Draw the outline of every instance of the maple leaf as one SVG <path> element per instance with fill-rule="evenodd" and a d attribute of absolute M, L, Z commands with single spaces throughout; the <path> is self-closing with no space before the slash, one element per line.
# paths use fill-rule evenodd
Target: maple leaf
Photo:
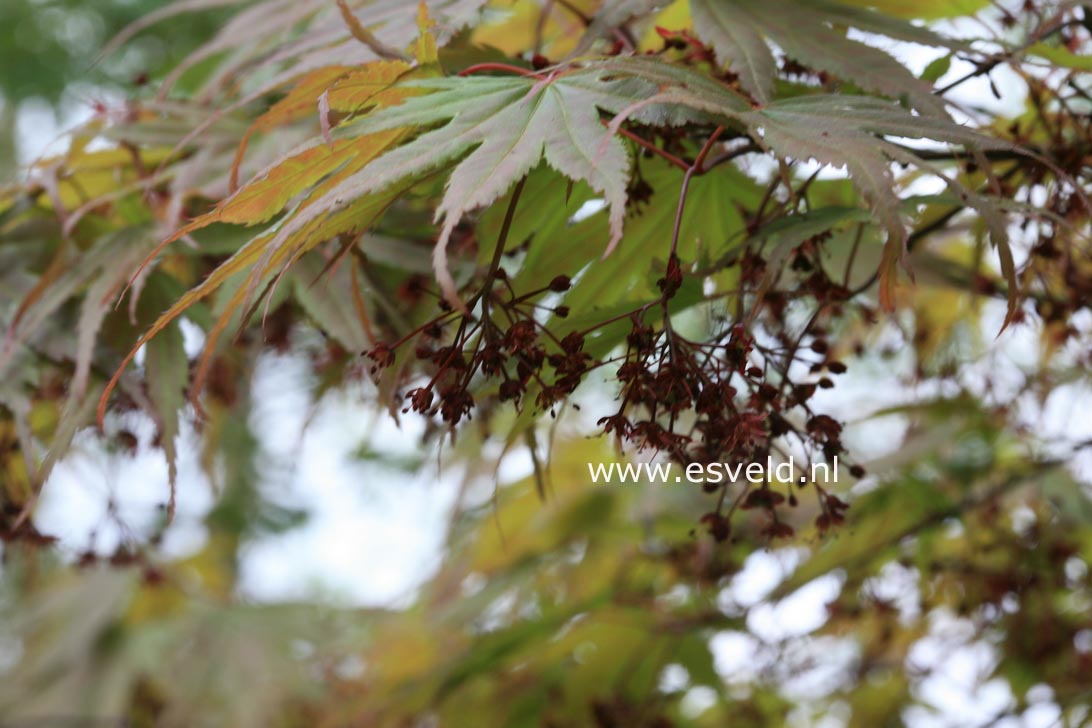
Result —
<path fill-rule="evenodd" d="M 391 150 L 329 192 L 316 207 L 345 204 L 347 200 L 379 190 L 400 179 L 454 163 L 435 217 L 443 222 L 434 251 L 434 270 L 447 300 L 461 307 L 447 260 L 447 242 L 464 214 L 492 203 L 542 161 L 571 179 L 586 182 L 605 199 L 611 224 L 607 253 L 621 240 L 630 162 L 625 146 L 600 124 L 599 110 L 617 114 L 637 100 L 655 95 L 655 84 L 636 78 L 617 79 L 609 69 L 595 67 L 543 77 L 460 77 L 407 82 L 406 86 L 432 90 L 429 94 L 378 111 L 345 128 L 346 132 L 378 133 L 393 128 L 443 126 L 427 131 L 401 147 Z M 662 108 L 650 108 L 640 111 L 641 120 L 669 121 Z M 296 225 L 306 224 L 306 215 L 281 230 L 281 235 L 291 235 Z"/>
<path fill-rule="evenodd" d="M 192 230 L 216 222 L 251 224 L 268 221 L 302 193 L 302 201 L 269 231 L 255 239 L 167 311 L 141 343 L 239 270 L 251 269 L 249 284 L 237 290 L 212 332 L 194 384 L 201 382 L 212 346 L 236 309 L 246 309 L 259 281 L 279 276 L 313 245 L 341 233 L 361 233 L 399 195 L 425 176 L 441 169 L 450 170 L 434 219 L 442 223 L 433 254 L 433 269 L 446 300 L 464 309 L 448 265 L 447 244 L 458 223 L 471 211 L 490 205 L 543 161 L 570 180 L 586 182 L 606 203 L 609 221 L 608 255 L 622 239 L 630 161 L 626 147 L 614 133 L 628 118 L 658 126 L 720 119 L 746 131 L 759 143 L 785 156 L 844 166 L 889 234 L 881 274 L 881 301 L 890 308 L 895 266 L 904 255 L 906 236 L 889 163 L 916 159 L 911 152 L 883 139 L 884 134 L 984 147 L 1005 145 L 941 118 L 918 116 L 893 102 L 867 97 L 815 95 L 775 102 L 757 110 L 725 85 L 688 70 L 647 58 L 614 58 L 555 69 L 547 75 L 479 76 L 405 79 L 397 61 L 371 65 L 375 80 L 364 80 L 364 96 L 353 96 L 362 108 L 381 107 L 337 127 L 337 140 L 319 141 L 277 163 L 214 210 L 177 232 L 165 244 Z M 615 115 L 605 129 L 599 112 Z"/>
<path fill-rule="evenodd" d="M 756 141 L 782 155 L 845 167 L 889 235 L 882 278 L 889 292 L 893 265 L 901 259 L 906 236 L 890 166 L 892 160 L 915 161 L 913 153 L 885 140 L 884 136 L 908 137 L 981 148 L 1012 148 L 1007 144 L 969 130 L 943 118 L 915 114 L 896 103 L 870 97 L 815 95 L 775 102 L 757 110 L 726 86 L 684 69 L 650 59 L 630 58 L 594 61 L 553 71 L 549 76 L 461 77 L 408 81 L 399 86 L 431 92 L 379 110 L 342 128 L 341 134 L 376 134 L 392 129 L 426 129 L 418 137 L 383 154 L 327 191 L 324 197 L 281 227 L 273 244 L 275 248 L 315 217 L 402 179 L 440 168 L 452 167 L 435 218 L 443 223 L 434 251 L 434 272 L 448 301 L 461 306 L 447 260 L 447 244 L 455 228 L 466 213 L 491 204 L 542 161 L 573 180 L 585 182 L 605 199 L 610 221 L 609 253 L 621 240 L 629 167 L 625 146 L 613 134 L 626 119 L 664 126 L 718 117 L 747 131 Z M 604 131 L 599 118 L 600 110 L 616 116 Z"/>
<path fill-rule="evenodd" d="M 236 273 L 250 269 L 247 285 L 237 288 L 210 332 L 194 378 L 194 395 L 200 391 L 217 341 L 238 309 L 247 309 L 260 280 L 275 287 L 293 263 L 319 243 L 344 234 L 351 240 L 376 220 L 392 202 L 416 183 L 418 178 L 408 174 L 380 194 L 359 194 L 344 203 L 331 204 L 328 194 L 405 136 L 406 130 L 395 127 L 336 141 L 330 140 L 327 113 L 332 108 L 351 114 L 400 102 L 419 92 L 407 85 L 395 86 L 401 80 L 428 77 L 439 72 L 434 22 L 424 1 L 413 16 L 418 38 L 412 48 L 415 65 L 403 60 L 378 61 L 356 68 L 334 66 L 303 75 L 286 97 L 257 119 L 240 143 L 231 172 L 232 186 L 251 133 L 294 121 L 306 115 L 310 106 L 315 103 L 322 118 L 323 139 L 287 153 L 210 211 L 175 232 L 150 252 L 130 279 L 134 281 L 166 246 L 192 232 L 215 223 L 260 224 L 286 212 L 276 229 L 255 237 L 165 311 L 132 348 L 108 384 L 99 402 L 98 418 L 101 425 L 107 400 L 123 371 L 139 350 L 195 303 L 214 292 Z M 352 36 L 364 43 L 381 43 L 352 14 L 349 5 L 342 0 L 337 7 Z M 440 6 L 474 5 L 481 0 L 455 0 Z M 293 200 L 299 201 L 288 211 Z"/>
<path fill-rule="evenodd" d="M 712 45 L 719 58 L 730 63 L 744 88 L 764 105 L 770 101 L 777 60 L 766 41 L 772 41 L 789 57 L 811 67 L 853 82 L 864 88 L 897 98 L 906 97 L 916 108 L 944 116 L 944 102 L 932 94 L 930 85 L 916 78 L 891 56 L 873 47 L 846 37 L 831 26 L 844 26 L 897 39 L 933 46 L 952 46 L 953 42 L 927 30 L 879 13 L 822 0 L 691 0 L 691 10 L 695 31 L 700 39 Z"/>
<path fill-rule="evenodd" d="M 888 234 L 880 271 L 880 301 L 885 309 L 892 310 L 896 265 L 905 258 L 906 230 L 899 208 L 900 202 L 891 168 L 892 161 L 915 165 L 933 173 L 970 201 L 971 195 L 908 149 L 886 140 L 885 136 L 930 140 L 964 146 L 972 150 L 995 149 L 1016 150 L 1015 145 L 976 132 L 946 120 L 916 115 L 893 103 L 870 97 L 817 95 L 777 101 L 749 118 L 752 128 L 761 129 L 761 141 L 783 155 L 846 167 L 854 184 L 865 198 Z M 986 196 L 977 195 L 973 199 L 980 212 L 997 208 Z M 994 234 L 994 241 L 1007 252 L 1007 241 Z"/>
<path fill-rule="evenodd" d="M 612 0 L 602 4 L 589 23 L 584 34 L 570 55 L 574 57 L 586 53 L 598 38 L 605 36 L 611 30 L 623 25 L 632 19 L 647 15 L 660 9 L 665 4 L 660 0 Z"/>
<path fill-rule="evenodd" d="M 197 65 L 219 57 L 223 58 L 202 91 L 207 97 L 219 91 L 229 91 L 224 82 L 244 68 L 272 79 L 265 88 L 277 88 L 314 70 L 335 65 L 350 67 L 364 65 L 382 59 L 382 55 L 359 39 L 361 34 L 369 35 L 381 49 L 404 49 L 419 37 L 418 3 L 407 0 L 349 0 L 345 7 L 357 22 L 355 26 L 348 24 L 345 16 L 334 0 L 274 0 L 246 7 L 224 24 L 216 35 L 185 58 L 164 80 L 159 94 L 162 99 L 185 73 Z M 435 43 L 443 46 L 460 30 L 477 22 L 486 0 L 427 0 L 428 15 L 436 20 Z M 112 39 L 102 51 L 101 56 L 109 56 L 142 29 L 181 13 L 216 5 L 242 4 L 242 0 L 191 0 L 172 4 L 139 20 Z M 270 52 L 270 45 L 277 47 L 277 52 Z"/>
<path fill-rule="evenodd" d="M 100 401 L 99 417 L 101 421 L 107 397 L 137 350 L 197 302 L 214 292 L 235 274 L 250 270 L 250 283 L 239 288 L 233 295 L 208 338 L 195 380 L 195 392 L 200 389 L 217 338 L 240 307 L 245 308 L 259 280 L 282 274 L 285 269 L 314 246 L 339 234 L 356 234 L 373 222 L 399 194 L 403 193 L 415 180 L 405 180 L 380 194 L 359 196 L 336 211 L 328 207 L 315 208 L 316 201 L 323 199 L 326 192 L 354 174 L 399 140 L 406 132 L 397 128 L 375 134 L 337 140 L 329 146 L 320 143 L 293 154 L 274 164 L 214 209 L 181 228 L 157 246 L 144 260 L 132 279 L 138 278 L 145 267 L 168 245 L 187 234 L 215 223 L 256 224 L 266 222 L 284 212 L 293 199 L 300 198 L 278 224 L 283 226 L 306 214 L 306 223 L 295 227 L 291 236 L 279 237 L 272 231 L 266 231 L 251 240 L 200 283 L 181 297 L 161 315 L 128 354 L 107 387 Z"/>
<path fill-rule="evenodd" d="M 880 299 L 884 309 L 892 310 L 895 269 L 900 260 L 905 264 L 906 229 L 899 209 L 900 201 L 891 169 L 892 162 L 916 165 L 937 175 L 980 211 L 1001 213 L 996 203 L 986 196 L 972 195 L 906 148 L 893 143 L 884 137 L 923 139 L 964 146 L 973 152 L 985 149 L 1019 150 L 1014 144 L 970 130 L 947 119 L 916 114 L 894 102 L 872 97 L 818 94 L 776 101 L 762 108 L 741 110 L 739 98 L 725 89 L 711 89 L 686 70 L 672 69 L 663 72 L 659 92 L 625 109 L 608 126 L 614 131 L 631 115 L 652 104 L 685 106 L 742 126 L 759 145 L 785 157 L 844 167 L 888 234 L 880 274 Z M 645 61 L 641 70 L 642 77 L 656 77 L 649 69 L 656 64 Z M 626 62 L 610 63 L 616 75 L 626 72 Z M 1007 245 L 1007 240 L 994 233 L 993 238 L 999 249 Z M 1001 250 L 1003 264 L 1008 250 Z"/>

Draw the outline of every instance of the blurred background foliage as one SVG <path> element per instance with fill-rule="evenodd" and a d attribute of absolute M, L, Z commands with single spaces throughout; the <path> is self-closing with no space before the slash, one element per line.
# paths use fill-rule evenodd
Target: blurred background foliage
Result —
<path fill-rule="evenodd" d="M 1081 726 L 1092 720 L 1092 521 L 1082 415 L 1066 420 L 1051 401 L 1085 402 L 1092 328 L 1081 298 L 1083 267 L 1039 272 L 1047 291 L 1023 303 L 1016 344 L 996 344 L 1005 293 L 985 258 L 982 221 L 960 217 L 915 254 L 916 283 L 903 285 L 902 309 L 885 324 L 871 307 L 830 323 L 827 339 L 852 372 L 824 402 L 839 409 L 869 474 L 834 485 L 829 493 L 851 503 L 846 525 L 829 531 L 815 522 L 824 509 L 809 490 L 793 506 L 791 539 L 769 541 L 762 518 L 742 518 L 723 544 L 705 533 L 711 498 L 699 489 L 658 485 L 591 486 L 586 463 L 620 461 L 618 449 L 572 407 L 535 427 L 527 413 L 496 412 L 464 429 L 439 454 L 455 504 L 438 525 L 438 556 L 408 603 L 356 607 L 317 592 L 297 600 L 253 600 L 240 585 L 249 550 L 266 535 L 292 532 L 308 515 L 277 480 L 295 457 L 263 439 L 259 367 L 300 364 L 303 420 L 365 391 L 367 417 L 386 417 L 357 355 L 370 340 L 351 292 L 364 287 L 378 326 L 411 326 L 427 317 L 419 288 L 431 234 L 427 201 L 441 183 L 429 180 L 385 216 L 358 249 L 370 264 L 335 269 L 325 286 L 312 285 L 335 251 L 304 256 L 272 297 L 262 331 L 252 327 L 212 360 L 201 437 L 166 416 L 181 405 L 194 357 L 181 324 L 150 342 L 101 438 L 89 430 L 95 398 L 126 349 L 159 313 L 244 243 L 250 233 L 223 224 L 194 234 L 195 246 L 178 246 L 146 280 L 133 311 L 95 306 L 176 223 L 226 192 L 223 179 L 252 109 L 209 125 L 179 178 L 190 198 L 146 197 L 139 184 L 179 137 L 207 118 L 208 108 L 150 106 L 151 112 L 116 127 L 96 117 L 74 137 L 57 191 L 68 214 L 120 189 L 107 213 L 91 205 L 66 238 L 42 192 L 0 202 L 1 319 L 7 328 L 25 300 L 28 335 L 0 385 L 0 484 L 4 540 L 0 584 L 0 727 L 92 723 L 144 726 L 701 726 Z M 95 64 L 96 53 L 115 31 L 164 4 L 147 0 L 5 0 L 0 6 L 0 85 L 5 111 L 0 161 L 14 174 L 17 109 L 35 99 L 59 108 L 67 96 L 117 94 L 101 118 L 154 95 L 161 78 L 231 15 L 225 9 L 183 14 L 140 33 L 125 49 Z M 158 469 L 137 472 L 141 512 L 108 489 L 102 525 L 82 543 L 32 526 L 15 537 L 44 484 L 34 481 L 74 444 L 99 452 L 111 466 L 153 455 Z M 631 258 L 612 258 L 573 293 L 575 303 L 616 311 L 656 293 L 656 273 L 648 262 L 662 252 L 682 179 L 657 159 L 639 159 L 651 200 L 626 222 Z M 526 183 L 538 205 L 516 219 L 513 240 L 537 236 L 528 277 L 539 282 L 598 259 L 607 231 L 603 217 L 572 218 L 594 194 L 539 168 Z M 444 60 L 463 67 L 540 44 L 555 59 L 570 51 L 599 3 L 582 1 L 540 23 L 542 3 L 496 1 L 481 27 L 451 37 Z M 1023 124 L 1025 141 L 1071 153 L 1073 169 L 1088 170 L 1088 99 L 1079 74 L 1050 77 L 1035 70 L 1006 78 L 1031 93 L 1021 112 L 976 120 L 1002 134 Z M 696 257 L 741 231 L 778 171 L 728 166 L 695 182 L 682 250 Z M 441 472 L 435 447 L 444 434 L 428 427 L 407 451 L 391 447 L 392 439 L 362 437 L 354 456 L 377 486 L 394 489 Z M 864 3 L 899 17 L 936 19 L 980 12 L 993 27 L 1025 32 L 1060 9 L 1052 3 L 913 2 Z M 179 484 L 211 493 L 208 508 L 178 515 L 202 535 L 190 549 L 168 549 L 165 451 L 210 475 Z M 849 214 L 833 228 L 825 258 L 832 269 L 876 267 L 882 232 Z M 809 201 L 858 210 L 859 196 L 843 178 L 811 180 Z M 687 3 L 675 2 L 634 30 L 638 43 L 661 44 L 653 26 L 686 27 Z M 296 126 L 254 144 L 250 172 L 281 155 L 304 135 Z M 1035 50 L 1068 74 L 1084 63 L 1076 21 L 1072 45 L 1053 41 Z M 98 330 L 85 393 L 72 393 L 81 329 Z M 191 307 L 186 326 L 208 331 L 226 296 Z M 485 240 L 497 238 L 507 197 L 474 221 Z M 915 208 L 922 228 L 943 218 L 949 200 L 934 195 Z M 182 76 L 175 95 L 181 98 L 216 76 L 213 63 Z M 390 553 L 360 553 L 350 576 L 366 581 Z M 498 475 L 506 454 L 533 459 L 513 478 Z M 138 164 L 125 146 L 83 146 L 101 134 L 111 142 L 139 140 Z M 613 396 L 612 383 L 592 382 L 582 401 Z M 713 325 L 704 310 L 680 321 L 699 332 Z M 807 85 L 788 72 L 778 90 L 802 94 Z M 1018 174 L 1011 194 L 1046 184 Z M 718 271 L 717 285 L 737 285 L 738 268 Z M 653 3 L 624 2 L 644 14 Z M 36 294 L 44 278 L 56 293 Z"/>
<path fill-rule="evenodd" d="M 18 108 L 30 100 L 56 112 L 80 110 L 119 94 L 127 95 L 161 77 L 222 23 L 227 14 L 225 10 L 185 14 L 164 25 L 155 25 L 126 46 L 123 51 L 103 58 L 99 55 L 106 42 L 131 23 L 167 6 L 164 0 L 5 0 L 0 9 L 0 120 L 0 181 L 14 173 Z"/>

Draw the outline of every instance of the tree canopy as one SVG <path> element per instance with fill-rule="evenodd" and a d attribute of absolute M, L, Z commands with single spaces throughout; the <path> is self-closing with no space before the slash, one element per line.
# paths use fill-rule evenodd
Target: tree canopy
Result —
<path fill-rule="evenodd" d="M 117 5 L 129 26 L 96 48 L 105 64 L 152 31 L 170 39 L 175 23 L 198 41 L 68 135 L 66 151 L 36 162 L 0 196 L 0 612 L 0 725 L 78 718 L 161 726 L 507 726 L 1082 725 L 1092 717 L 1092 506 L 1089 502 L 1092 161 L 1092 7 L 1075 2 L 952 0 L 184 0 Z M 291 352 L 307 365 L 310 407 L 363 394 L 373 415 L 422 431 L 412 463 L 375 449 L 393 488 L 412 471 L 459 483 L 439 562 L 407 606 L 361 607 L 321 599 L 262 604 L 240 592 L 240 570 L 253 538 L 294 529 L 304 517 L 272 492 L 269 456 L 255 438 L 255 372 L 269 352 Z M 71 549 L 35 515 L 58 467 L 92 440 L 119 462 L 142 450 L 162 453 L 166 477 L 143 483 L 160 508 L 154 522 L 136 527 L 108 494 L 117 547 Z M 195 460 L 211 496 L 201 544 L 183 554 L 162 547 L 176 525 L 182 459 Z M 943 697 L 949 653 L 973 657 L 968 691 L 982 699 L 965 715 Z M 672 465 L 668 482 L 595 482 L 595 464 Z M 688 478 L 692 467 L 787 463 L 762 478 Z M 4 97 L 57 97 L 69 71 L 33 87 L 0 72 Z M 503 478 L 502 464 L 522 457 L 527 477 Z M 768 586 L 748 592 L 742 576 L 764 571 Z M 0 57 L 18 56 L 17 39 L 0 35 Z M 384 555 L 359 554 L 361 580 Z"/>

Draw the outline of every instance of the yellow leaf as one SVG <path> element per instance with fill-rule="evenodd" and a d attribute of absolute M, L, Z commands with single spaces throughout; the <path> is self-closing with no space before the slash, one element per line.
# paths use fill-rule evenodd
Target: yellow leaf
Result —
<path fill-rule="evenodd" d="M 436 40 L 431 30 L 435 23 L 429 14 L 427 4 L 422 0 L 418 6 L 418 21 L 419 35 L 414 48 L 413 54 L 419 64 L 432 66 L 437 65 L 439 61 Z"/>
<path fill-rule="evenodd" d="M 254 121 L 248 136 L 255 130 L 266 130 L 317 113 L 318 98 L 339 79 L 355 69 L 350 66 L 328 66 L 313 71 L 301 77 L 285 97 L 281 99 Z"/>
<path fill-rule="evenodd" d="M 342 66 L 330 66 L 318 69 L 301 77 L 287 95 L 259 117 L 245 133 L 236 152 L 230 175 L 230 190 L 238 189 L 239 169 L 251 138 L 257 131 L 266 131 L 280 125 L 289 124 L 312 115 L 318 118 L 320 98 L 326 93 L 330 109 L 342 112 L 356 112 L 368 107 L 389 105 L 401 102 L 407 94 L 405 90 L 396 90 L 389 88 L 413 70 L 409 64 L 401 61 L 381 61 L 360 67 Z"/>
<path fill-rule="evenodd" d="M 220 207 L 199 220 L 211 218 L 200 227 L 213 222 L 221 222 L 251 225 L 267 221 L 283 210 L 286 204 L 302 191 L 308 189 L 332 173 L 347 168 L 352 173 L 376 156 L 377 152 L 385 149 L 399 136 L 400 131 L 396 130 L 358 138 L 335 141 L 332 147 L 324 145 L 314 147 L 286 160 L 262 178 L 253 181 L 230 198 Z"/>
<path fill-rule="evenodd" d="M 119 189 L 137 181 L 142 171 L 146 173 L 155 169 L 169 157 L 171 150 L 164 148 L 152 148 L 140 151 L 124 148 L 112 148 L 87 152 L 83 145 L 74 145 L 65 155 L 44 160 L 35 165 L 39 169 L 59 168 L 60 173 L 56 188 L 57 196 L 62 207 L 66 210 L 73 210 L 89 202 L 105 198 Z M 43 193 L 42 204 L 53 205 L 48 196 Z"/>
<path fill-rule="evenodd" d="M 5 502 L 21 506 L 31 495 L 31 483 L 25 460 L 21 451 L 14 423 L 11 419 L 0 419 L 0 498 Z"/>
<path fill-rule="evenodd" d="M 380 192 L 364 196 L 346 207 L 315 218 L 274 249 L 269 247 L 276 238 L 276 231 L 267 232 L 252 240 L 215 270 L 199 285 L 189 290 L 163 314 L 138 341 L 127 355 L 108 384 L 100 399 L 98 413 L 100 424 L 105 414 L 106 404 L 122 373 L 141 347 L 194 304 L 211 294 L 233 275 L 260 265 L 261 270 L 251 270 L 252 281 L 257 281 L 289 265 L 307 250 L 337 234 L 363 230 L 382 214 L 393 200 L 403 193 L 415 181 L 409 180 Z M 292 215 L 296 215 L 323 197 L 324 192 L 374 159 L 404 134 L 403 130 L 392 130 L 349 140 L 355 144 L 351 158 L 323 185 L 317 187 Z M 195 397 L 200 392 L 217 338 L 227 326 L 232 316 L 245 302 L 251 291 L 251 285 L 242 285 L 235 293 L 207 338 L 205 351 L 195 376 L 193 388 Z M 218 210 L 200 218 L 162 243 L 145 261 L 145 265 L 166 245 L 188 231 L 219 221 Z"/>
<path fill-rule="evenodd" d="M 330 108 L 337 111 L 357 113 L 373 106 L 386 106 L 399 103 L 410 94 L 410 89 L 392 88 L 393 84 L 402 79 L 411 69 L 409 64 L 399 61 L 386 61 L 371 64 L 348 72 L 338 79 L 330 86 L 327 94 Z"/>
<path fill-rule="evenodd" d="M 648 28 L 639 41 L 638 50 L 642 52 L 659 50 L 663 45 L 663 38 L 654 30 L 657 26 L 672 30 L 687 28 L 691 25 L 689 4 L 689 0 L 683 0 L 670 4 L 656 16 L 654 20 L 648 24 Z"/>
<path fill-rule="evenodd" d="M 534 0 L 509 0 L 490 4 L 503 20 L 478 26 L 472 36 L 473 44 L 498 48 L 511 56 L 519 56 L 528 49 L 536 46 L 536 41 L 541 37 L 540 52 L 553 59 L 562 59 L 574 50 L 585 30 L 585 22 L 572 11 L 577 11 L 585 17 L 591 17 L 594 13 L 597 3 L 586 0 L 575 0 L 564 4 L 558 3 L 552 6 L 544 23 L 539 24 L 544 5 Z"/>

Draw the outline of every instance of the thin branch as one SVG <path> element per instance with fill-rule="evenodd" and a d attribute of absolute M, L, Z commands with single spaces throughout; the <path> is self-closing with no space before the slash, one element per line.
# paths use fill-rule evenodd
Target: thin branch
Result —
<path fill-rule="evenodd" d="M 689 165 L 683 180 L 675 217 L 670 252 L 672 258 L 676 255 L 685 205 L 691 180 L 695 174 L 700 174 L 707 156 L 715 143 L 725 130 L 723 126 L 718 126 L 704 144 L 693 164 Z"/>
<path fill-rule="evenodd" d="M 517 206 L 526 182 L 527 177 L 523 177 L 516 185 L 506 211 L 487 275 L 486 281 L 478 295 L 482 300 L 482 322 L 488 322 L 489 312 L 489 300 L 494 282 L 507 242 Z M 470 306 L 474 306 L 472 301 Z"/>
<path fill-rule="evenodd" d="M 1080 20 L 1060 21 L 1069 8 L 1064 8 L 1048 22 L 1044 23 L 1032 33 L 1029 39 L 1018 47 L 1006 52 L 992 57 L 988 60 L 977 64 L 975 69 L 941 88 L 934 90 L 934 95 L 941 96 L 968 81 L 980 76 L 987 75 L 1003 63 L 1010 61 L 1024 52 L 1033 45 L 1073 24 L 1080 24 Z"/>
<path fill-rule="evenodd" d="M 494 71 L 499 71 L 531 78 L 542 81 L 548 77 L 534 71 L 510 64 L 495 62 L 486 62 L 484 63 L 475 64 L 464 69 L 457 74 L 459 77 L 463 77 L 483 72 Z"/>
<path fill-rule="evenodd" d="M 636 134 L 620 127 L 617 131 L 618 134 L 636 143 L 643 148 L 659 156 L 675 166 L 685 171 L 689 170 L 690 165 L 683 160 L 673 155 Z M 603 120 L 602 125 L 609 127 L 609 122 Z"/>
<path fill-rule="evenodd" d="M 849 284 L 856 256 L 862 240 L 865 227 L 864 223 L 858 223 L 857 230 L 847 262 L 844 275 L 843 287 L 848 289 Z"/>

